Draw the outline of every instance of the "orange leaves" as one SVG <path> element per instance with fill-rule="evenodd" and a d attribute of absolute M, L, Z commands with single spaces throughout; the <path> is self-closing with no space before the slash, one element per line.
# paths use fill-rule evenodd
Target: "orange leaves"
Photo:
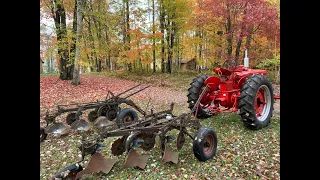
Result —
<path fill-rule="evenodd" d="M 129 63 L 127 62 L 132 62 L 137 59 L 138 59 L 139 55 L 139 52 L 136 50 L 133 49 L 131 50 L 120 52 L 120 56 L 125 58 L 122 58 L 122 60 L 123 61 Z"/>
<path fill-rule="evenodd" d="M 150 64 L 152 61 L 151 53 L 153 48 L 152 43 L 152 39 L 155 38 L 160 38 L 162 35 L 162 33 L 158 32 L 155 33 L 155 35 L 151 34 L 143 33 L 140 28 L 135 28 L 137 29 L 132 29 L 127 32 L 130 34 L 130 44 L 126 44 L 130 46 L 130 50 L 125 50 L 120 52 L 119 54 L 121 58 L 118 62 L 123 63 L 135 63 L 133 62 L 138 61 L 142 64 Z"/>

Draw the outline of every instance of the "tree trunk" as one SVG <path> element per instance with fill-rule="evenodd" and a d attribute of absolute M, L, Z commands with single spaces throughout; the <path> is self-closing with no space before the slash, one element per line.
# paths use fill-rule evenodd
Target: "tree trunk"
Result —
<path fill-rule="evenodd" d="M 98 44 L 98 47 L 100 50 L 101 46 L 101 28 L 99 26 L 100 22 L 99 24 L 99 21 L 96 20 L 95 16 L 91 16 L 93 17 L 93 24 L 95 25 Z M 96 70 L 97 72 L 101 72 L 101 61 L 99 53 L 98 56 L 96 54 Z"/>
<path fill-rule="evenodd" d="M 244 22 L 242 22 L 240 36 L 237 43 L 235 55 L 235 61 L 238 65 L 239 56 L 240 54 L 240 50 L 244 35 L 245 27 L 245 26 Z M 245 8 L 244 11 L 244 16 L 243 14 L 244 18 L 247 18 L 246 17 L 247 10 L 246 9 L 247 5 L 247 1 L 244 7 Z M 245 19 L 243 19 L 243 20 L 244 21 Z"/>
<path fill-rule="evenodd" d="M 235 61 L 238 65 L 239 56 L 240 54 L 240 50 L 243 38 L 243 33 L 241 32 L 239 39 L 237 43 L 235 55 Z"/>
<path fill-rule="evenodd" d="M 245 46 L 249 53 L 250 44 L 252 39 L 252 37 L 254 28 L 255 27 L 251 26 L 249 32 L 249 33 L 246 39 L 246 45 Z"/>
<path fill-rule="evenodd" d="M 72 36 L 72 45 L 70 49 L 70 55 L 69 55 L 73 62 L 75 60 L 75 56 L 76 42 L 76 37 L 75 37 L 77 34 L 77 2 L 75 2 L 74 12 L 73 19 L 72 34 L 75 36 Z"/>
<path fill-rule="evenodd" d="M 153 73 L 157 72 L 156 71 L 156 64 L 155 49 L 155 36 L 154 38 L 155 34 L 155 4 L 154 0 L 152 0 L 152 10 L 153 8 L 152 12 L 153 22 L 152 20 L 153 24 L 152 22 L 153 39 L 153 51 L 152 49 L 153 55 Z"/>
<path fill-rule="evenodd" d="M 227 37 L 227 41 L 228 45 L 227 49 L 228 59 L 229 61 L 232 57 L 232 45 L 233 35 L 232 31 L 231 16 L 231 12 L 229 3 L 227 1 L 227 14 L 228 12 L 227 23 L 226 29 Z"/>
<path fill-rule="evenodd" d="M 170 39 L 171 35 L 171 31 L 170 24 L 171 23 L 169 17 L 167 20 L 166 30 L 167 34 L 166 38 L 167 44 L 167 53 L 168 51 L 167 61 L 166 72 L 168 73 L 170 72 L 170 68 L 171 68 L 169 64 L 170 64 L 171 56 L 171 42 L 170 44 L 171 37 Z"/>
<path fill-rule="evenodd" d="M 162 35 L 161 42 L 161 70 L 163 74 L 165 71 L 164 59 L 165 53 L 165 51 L 164 38 L 165 40 L 164 33 L 165 14 L 163 4 L 163 0 L 161 0 L 160 3 L 160 27 Z"/>
<path fill-rule="evenodd" d="M 180 37 L 178 37 L 177 40 L 177 63 L 179 70 L 180 68 L 180 58 L 181 60 L 180 52 L 180 48 L 179 50 L 180 46 L 179 48 L 180 44 Z"/>
<path fill-rule="evenodd" d="M 50 60 L 50 72 L 53 72 L 54 70 L 53 59 L 53 55 L 51 51 Z"/>
<path fill-rule="evenodd" d="M 130 9 L 129 6 L 129 0 L 125 0 L 125 40 L 126 44 L 125 46 L 125 50 L 128 51 L 131 49 L 130 46 L 130 35 L 129 31 L 130 29 L 130 25 L 129 20 L 130 22 L 129 15 L 130 15 L 129 10 Z M 128 71 L 132 72 L 132 64 L 131 61 L 128 65 Z"/>
<path fill-rule="evenodd" d="M 76 1 L 77 7 L 77 23 L 76 40 L 76 50 L 75 55 L 74 68 L 73 75 L 72 84 L 76 85 L 80 84 L 79 67 L 78 63 L 80 58 L 80 41 L 82 34 L 82 0 L 78 0 Z"/>
<path fill-rule="evenodd" d="M 174 21 L 173 21 L 175 18 L 175 13 L 172 13 L 174 14 L 170 17 L 172 18 L 171 21 L 171 28 L 170 26 L 168 35 L 170 32 L 170 45 L 168 41 L 169 47 L 168 45 L 169 49 L 167 50 L 169 50 L 168 55 L 168 65 L 167 72 L 171 74 L 172 72 L 172 67 L 173 53 L 174 43 L 175 45 L 174 41 L 176 32 L 176 26 Z"/>
<path fill-rule="evenodd" d="M 43 69 L 41 55 L 40 58 L 40 73 L 43 73 Z"/>
<path fill-rule="evenodd" d="M 58 43 L 60 42 L 61 44 L 58 48 L 59 61 L 60 67 L 59 66 L 60 72 L 60 76 L 58 77 L 62 80 L 72 80 L 73 63 L 69 61 L 68 63 L 68 59 L 69 55 L 67 49 L 65 48 L 66 46 L 66 41 L 64 40 L 66 37 L 67 32 L 66 25 L 66 17 L 65 10 L 61 1 L 55 0 L 53 2 L 54 8 L 50 9 L 53 15 L 56 28 L 57 39 Z"/>
<path fill-rule="evenodd" d="M 108 27 L 107 25 L 106 30 L 106 40 L 108 48 L 108 54 L 106 60 L 106 68 L 109 72 L 111 68 L 110 65 L 110 56 L 111 52 L 110 45 L 110 40 L 108 30 L 109 32 Z"/>
<path fill-rule="evenodd" d="M 90 68 L 91 72 L 94 71 L 95 64 L 94 59 L 94 52 L 92 51 L 94 48 L 94 40 L 91 30 L 91 20 L 90 16 L 86 16 L 88 17 L 88 22 L 87 20 L 88 26 L 89 42 L 89 43 L 91 50 L 91 55 L 90 59 L 88 56 L 89 63 L 90 61 L 89 65 L 90 63 Z"/>

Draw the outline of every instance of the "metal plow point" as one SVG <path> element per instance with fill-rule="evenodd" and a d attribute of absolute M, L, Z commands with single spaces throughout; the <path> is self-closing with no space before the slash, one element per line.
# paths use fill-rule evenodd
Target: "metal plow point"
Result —
<path fill-rule="evenodd" d="M 178 163 L 178 159 L 179 153 L 177 152 L 172 151 L 170 147 L 167 145 L 165 145 L 165 149 L 164 154 L 162 160 L 163 163 L 170 162 L 172 162 L 176 164 Z"/>
<path fill-rule="evenodd" d="M 92 124 L 91 124 L 86 121 L 82 119 L 74 121 L 71 125 L 71 129 L 74 130 L 86 131 L 90 129 L 92 126 Z"/>
<path fill-rule="evenodd" d="M 114 165 L 117 160 L 116 159 L 104 158 L 100 153 L 96 153 L 94 154 L 93 154 L 89 162 L 87 167 L 83 170 L 78 173 L 75 179 L 77 179 L 81 177 L 85 174 L 97 172 L 103 172 L 106 174 L 108 174 Z"/>
<path fill-rule="evenodd" d="M 94 126 L 98 127 L 102 127 L 109 126 L 115 124 L 115 122 L 111 121 L 109 121 L 105 116 L 101 116 L 97 118 L 94 122 Z"/>
<path fill-rule="evenodd" d="M 50 125 L 46 128 L 45 132 L 47 133 L 58 134 L 64 134 L 69 128 L 70 127 L 66 126 L 62 123 L 54 123 Z"/>
<path fill-rule="evenodd" d="M 146 165 L 149 155 L 143 154 L 142 155 L 138 154 L 136 150 L 135 149 L 131 149 L 129 152 L 125 162 L 123 166 L 123 168 L 138 167 L 142 169 L 144 169 Z"/>

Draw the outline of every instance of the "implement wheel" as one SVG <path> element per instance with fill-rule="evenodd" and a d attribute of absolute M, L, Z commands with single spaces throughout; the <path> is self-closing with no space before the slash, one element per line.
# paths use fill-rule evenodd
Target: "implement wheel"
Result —
<path fill-rule="evenodd" d="M 137 112 L 130 108 L 125 108 L 123 109 L 122 109 L 117 117 L 116 121 L 116 125 L 117 123 L 118 127 L 122 127 L 124 123 L 128 123 L 128 124 L 133 121 L 137 121 L 138 117 Z"/>
<path fill-rule="evenodd" d="M 206 161 L 210 159 L 214 156 L 215 156 L 217 148 L 217 136 L 214 130 L 206 127 L 201 127 L 197 132 L 196 136 L 193 142 L 193 151 L 196 158 L 200 161 Z"/>

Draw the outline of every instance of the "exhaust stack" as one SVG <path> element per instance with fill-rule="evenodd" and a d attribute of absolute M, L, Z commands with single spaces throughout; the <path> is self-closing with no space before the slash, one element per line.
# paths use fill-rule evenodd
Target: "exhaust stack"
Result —
<path fill-rule="evenodd" d="M 247 55 L 247 49 L 245 49 L 245 54 L 244 63 L 244 67 L 248 68 L 249 66 L 249 59 Z"/>

